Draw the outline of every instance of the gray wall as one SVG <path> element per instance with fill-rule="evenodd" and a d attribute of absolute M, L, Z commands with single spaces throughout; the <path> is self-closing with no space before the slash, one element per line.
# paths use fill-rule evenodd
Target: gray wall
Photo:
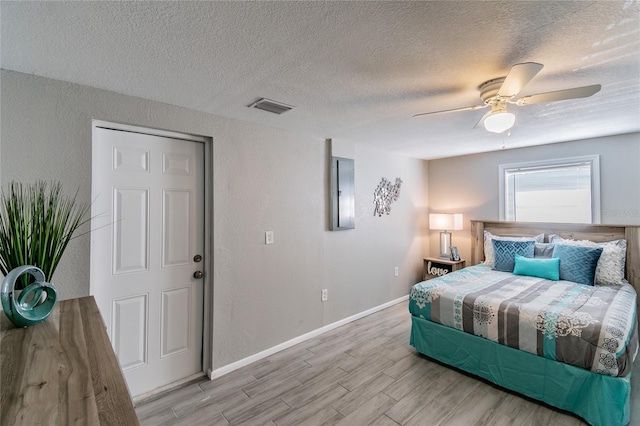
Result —
<path fill-rule="evenodd" d="M 428 169 L 429 207 L 431 212 L 458 212 L 464 214 L 464 230 L 452 233 L 453 245 L 458 246 L 462 257 L 469 258 L 471 245 L 469 226 L 469 219 L 488 220 L 499 220 L 498 166 L 503 164 L 600 154 L 601 200 L 601 222 L 607 224 L 623 224 L 636 225 L 640 223 L 640 133 L 630 134 L 560 143 L 534 147 L 499 151 L 481 154 L 441 159 L 429 161 Z M 430 254 L 438 254 L 438 231 L 433 231 L 430 236 Z"/>
<path fill-rule="evenodd" d="M 79 190 L 80 200 L 91 202 L 91 120 L 96 119 L 202 135 L 214 138 L 214 171 L 214 322 L 213 329 L 214 369 L 236 361 L 323 326 L 406 295 L 410 286 L 420 279 L 422 255 L 427 252 L 426 223 L 427 163 L 362 146 L 355 146 L 357 214 L 355 230 L 328 232 L 327 160 L 328 150 L 324 139 L 295 134 L 79 85 L 3 70 L 1 77 L 0 177 L 4 186 L 12 179 L 30 183 L 36 179 L 59 180 L 67 191 Z M 63 298 L 80 297 L 89 294 L 90 237 L 86 236 L 73 240 L 51 282 L 57 285 Z M 373 192 L 382 177 L 403 179 L 402 193 L 390 216 L 373 217 Z M 264 230 L 275 231 L 275 245 L 265 246 Z M 320 290 L 329 289 L 329 301 L 320 303 Z M 393 277 L 393 266 L 400 266 L 400 277 Z"/>

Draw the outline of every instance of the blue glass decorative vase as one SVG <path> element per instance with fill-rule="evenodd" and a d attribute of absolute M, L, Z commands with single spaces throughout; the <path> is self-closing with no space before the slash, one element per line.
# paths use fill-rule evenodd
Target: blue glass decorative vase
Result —
<path fill-rule="evenodd" d="M 29 265 L 25 265 L 12 269 L 4 279 L 2 283 L 0 294 L 1 301 L 4 312 L 11 322 L 18 327 L 24 327 L 34 325 L 43 321 L 50 315 L 55 305 L 57 298 L 57 293 L 56 289 L 52 284 L 45 282 L 45 275 L 39 268 Z M 14 292 L 17 279 L 24 274 L 30 274 L 36 281 L 30 284 L 16 297 Z"/>

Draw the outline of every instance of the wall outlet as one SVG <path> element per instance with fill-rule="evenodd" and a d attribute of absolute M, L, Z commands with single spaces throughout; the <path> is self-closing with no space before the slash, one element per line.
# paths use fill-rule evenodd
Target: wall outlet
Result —
<path fill-rule="evenodd" d="M 272 231 L 266 231 L 265 234 L 265 244 L 273 244 L 274 242 L 274 232 Z"/>
<path fill-rule="evenodd" d="M 327 301 L 328 297 L 328 289 L 323 289 L 321 292 L 321 301 L 323 302 Z"/>
<path fill-rule="evenodd" d="M 397 277 L 399 276 L 399 267 L 396 266 L 394 269 L 394 276 Z"/>

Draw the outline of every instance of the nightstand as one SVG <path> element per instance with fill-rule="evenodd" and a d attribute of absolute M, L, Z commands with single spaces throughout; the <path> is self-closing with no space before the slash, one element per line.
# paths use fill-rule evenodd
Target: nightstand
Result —
<path fill-rule="evenodd" d="M 466 264 L 466 260 L 462 259 L 458 261 L 452 261 L 447 259 L 441 258 L 433 258 L 424 258 L 423 280 L 428 280 L 464 268 Z"/>

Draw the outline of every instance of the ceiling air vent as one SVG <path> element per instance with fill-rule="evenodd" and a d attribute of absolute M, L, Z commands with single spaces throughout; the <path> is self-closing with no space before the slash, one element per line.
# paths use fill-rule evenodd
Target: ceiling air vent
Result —
<path fill-rule="evenodd" d="M 248 106 L 251 108 L 255 108 L 276 114 L 280 115 L 294 108 L 295 107 L 291 106 L 264 98 L 261 98 L 256 102 Z"/>

